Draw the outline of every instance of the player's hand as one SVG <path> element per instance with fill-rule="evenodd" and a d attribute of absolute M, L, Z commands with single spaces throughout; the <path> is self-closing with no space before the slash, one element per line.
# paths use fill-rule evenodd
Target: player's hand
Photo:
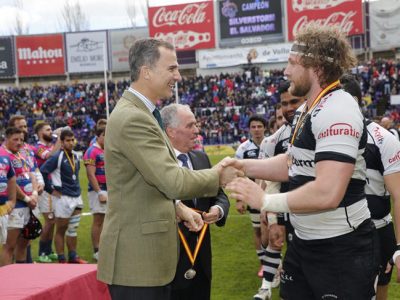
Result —
<path fill-rule="evenodd" d="M 251 207 L 260 211 L 263 203 L 264 192 L 258 184 L 247 178 L 236 178 L 226 186 L 226 190 L 230 193 L 230 197 L 244 202 Z"/>
<path fill-rule="evenodd" d="M 236 209 L 239 214 L 244 214 L 246 212 L 247 206 L 243 201 L 237 200 L 236 199 L 236 203 L 235 205 Z"/>
<path fill-rule="evenodd" d="M 273 225 L 269 225 L 269 245 L 275 250 L 280 250 L 283 246 L 285 238 L 285 231 L 284 226 L 283 226 L 276 224 L 271 224 Z"/>
<path fill-rule="evenodd" d="M 107 192 L 103 191 L 102 191 L 98 193 L 98 200 L 101 202 L 99 203 L 103 203 L 107 202 L 108 198 Z"/>

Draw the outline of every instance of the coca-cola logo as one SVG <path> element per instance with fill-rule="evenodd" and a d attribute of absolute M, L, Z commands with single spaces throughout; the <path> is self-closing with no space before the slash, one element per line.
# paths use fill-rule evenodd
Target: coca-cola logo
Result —
<path fill-rule="evenodd" d="M 351 2 L 354 0 L 298 0 L 294 1 L 290 1 L 292 2 L 292 9 L 295 11 L 299 12 L 307 10 L 323 10 L 335 7 L 342 4 L 343 3 L 347 2 Z"/>
<path fill-rule="evenodd" d="M 198 4 L 197 3 L 193 3 L 187 5 L 181 9 L 173 10 L 168 10 L 167 7 L 160 7 L 155 13 L 153 17 L 152 22 L 153 26 L 159 28 L 157 27 L 180 25 L 198 24 L 204 22 L 206 17 L 205 8 L 210 4 L 206 3 L 202 3 Z"/>
<path fill-rule="evenodd" d="M 335 12 L 330 15 L 326 18 L 309 20 L 309 16 L 303 16 L 298 19 L 294 25 L 292 31 L 293 35 L 297 35 L 295 34 L 304 27 L 310 24 L 315 24 L 321 26 L 331 26 L 329 27 L 335 26 L 339 28 L 347 34 L 350 33 L 354 26 L 354 21 L 351 19 L 358 13 L 355 11 L 350 11 L 346 12 Z"/>

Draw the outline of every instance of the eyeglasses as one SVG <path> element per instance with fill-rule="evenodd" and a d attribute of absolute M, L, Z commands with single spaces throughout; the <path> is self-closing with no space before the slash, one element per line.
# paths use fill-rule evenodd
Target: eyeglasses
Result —
<path fill-rule="evenodd" d="M 301 100 L 297 98 L 294 98 L 288 101 L 281 101 L 281 106 L 284 106 L 285 107 L 289 105 L 289 104 L 291 105 L 295 105 Z"/>

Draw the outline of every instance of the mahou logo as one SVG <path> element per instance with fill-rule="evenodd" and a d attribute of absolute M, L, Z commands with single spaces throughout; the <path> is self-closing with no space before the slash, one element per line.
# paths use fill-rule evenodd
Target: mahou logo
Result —
<path fill-rule="evenodd" d="M 36 48 L 38 49 L 24 48 L 19 48 L 18 51 L 18 59 L 20 60 L 49 59 L 62 58 L 63 56 L 62 50 L 61 48 L 51 49 L 44 49 L 41 47 Z"/>
<path fill-rule="evenodd" d="M 168 10 L 167 7 L 160 7 L 155 13 L 152 20 L 152 25 L 157 28 L 165 26 L 186 25 L 203 23 L 206 17 L 205 8 L 210 4 L 206 3 L 202 3 L 198 4 L 197 3 L 193 3 L 185 6 L 181 9 L 173 10 Z"/>
<path fill-rule="evenodd" d="M 349 11 L 347 12 L 335 12 L 330 15 L 326 18 L 309 20 L 309 16 L 303 16 L 298 19 L 295 23 L 292 31 L 294 36 L 302 28 L 310 24 L 316 24 L 322 26 L 335 26 L 339 28 L 347 34 L 353 29 L 354 23 L 352 19 L 357 13 L 354 11 Z"/>

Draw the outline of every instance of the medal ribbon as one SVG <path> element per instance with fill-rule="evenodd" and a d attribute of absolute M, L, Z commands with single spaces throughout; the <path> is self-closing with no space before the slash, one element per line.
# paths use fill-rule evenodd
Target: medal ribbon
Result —
<path fill-rule="evenodd" d="M 310 108 L 306 111 L 306 105 L 304 108 L 301 114 L 297 123 L 292 137 L 290 143 L 293 145 L 295 139 L 298 131 L 305 118 L 309 112 L 311 112 L 314 107 L 319 104 L 320 100 L 332 89 L 336 88 L 340 83 L 339 79 L 329 85 L 319 93 L 313 102 Z"/>
<path fill-rule="evenodd" d="M 67 151 L 64 151 L 64 152 L 66 155 L 72 170 L 74 175 L 75 175 L 75 161 L 73 153 L 72 155 L 72 161 L 70 157 L 69 158 L 69 153 L 68 155 Z"/>
<path fill-rule="evenodd" d="M 205 234 L 209 224 L 205 223 L 202 229 L 201 230 L 198 240 L 196 244 L 195 250 L 193 254 L 192 253 L 187 241 L 184 235 L 180 229 L 178 227 L 178 232 L 182 243 L 184 247 L 192 266 L 194 266 L 199 250 L 204 239 Z M 197 212 L 201 212 L 201 211 L 194 209 Z"/>

